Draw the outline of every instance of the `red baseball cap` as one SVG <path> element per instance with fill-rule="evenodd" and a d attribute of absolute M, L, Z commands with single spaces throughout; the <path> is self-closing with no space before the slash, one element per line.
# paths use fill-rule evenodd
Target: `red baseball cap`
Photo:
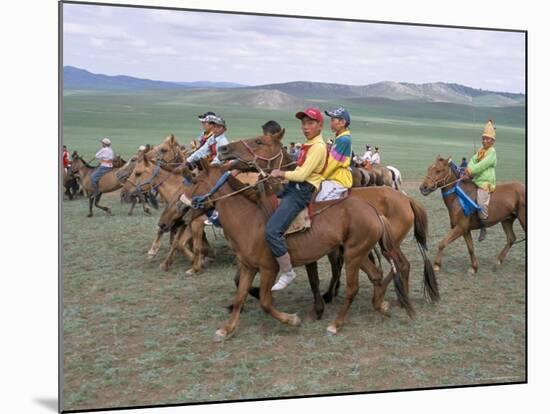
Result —
<path fill-rule="evenodd" d="M 297 112 L 295 116 L 299 119 L 303 119 L 303 117 L 307 117 L 317 121 L 322 125 L 324 121 L 324 118 L 321 112 L 318 108 L 312 107 L 308 107 L 303 111 Z"/>

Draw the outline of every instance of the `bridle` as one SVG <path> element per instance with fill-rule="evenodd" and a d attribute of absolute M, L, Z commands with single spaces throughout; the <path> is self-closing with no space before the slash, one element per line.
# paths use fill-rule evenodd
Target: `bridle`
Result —
<path fill-rule="evenodd" d="M 431 177 L 428 176 L 424 179 L 430 181 L 430 185 L 427 188 L 432 192 L 438 189 L 446 187 L 463 180 L 464 178 L 465 177 L 461 177 L 455 180 L 448 183 L 447 184 L 447 179 L 452 178 L 453 173 L 452 169 L 448 166 L 448 173 L 441 179 L 437 180 Z"/>
<path fill-rule="evenodd" d="M 133 195 L 143 194 L 143 189 L 141 188 L 145 185 L 151 185 L 149 192 L 154 196 L 158 193 L 158 189 L 173 175 L 176 174 L 176 168 L 168 167 L 174 165 L 177 167 L 182 165 L 185 161 L 180 159 L 180 153 L 173 148 L 171 149 L 173 157 L 170 161 L 164 161 L 158 149 L 153 150 L 156 157 L 156 160 L 152 175 L 143 181 L 138 181 L 134 182 L 129 178 L 126 180 L 135 187 L 135 191 L 132 192 Z M 166 170 L 170 173 L 157 184 L 152 184 L 153 182 L 160 174 L 161 168 Z M 144 157 L 146 157 L 148 153 L 144 153 Z"/>
<path fill-rule="evenodd" d="M 253 157 L 253 160 L 244 160 L 239 157 L 234 158 L 241 162 L 252 166 L 259 172 L 262 177 L 268 176 L 267 172 L 271 171 L 275 169 L 281 169 L 288 166 L 295 164 L 297 162 L 293 161 L 283 165 L 284 154 L 282 148 L 280 148 L 279 153 L 269 158 L 258 155 L 246 142 L 245 140 L 240 141 Z M 261 168 L 258 164 L 258 160 L 266 162 L 267 164 L 266 168 Z M 279 158 L 278 166 L 272 167 L 271 164 L 273 162 Z"/>

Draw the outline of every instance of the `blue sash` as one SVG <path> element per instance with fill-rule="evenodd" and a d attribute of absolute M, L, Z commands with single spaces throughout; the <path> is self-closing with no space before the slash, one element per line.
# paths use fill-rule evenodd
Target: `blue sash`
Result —
<path fill-rule="evenodd" d="M 471 199 L 458 184 L 453 186 L 450 190 L 446 191 L 442 191 L 442 196 L 445 198 L 451 194 L 455 193 L 457 197 L 462 209 L 465 216 L 469 216 L 472 212 L 477 211 L 481 209 L 478 204 Z"/>

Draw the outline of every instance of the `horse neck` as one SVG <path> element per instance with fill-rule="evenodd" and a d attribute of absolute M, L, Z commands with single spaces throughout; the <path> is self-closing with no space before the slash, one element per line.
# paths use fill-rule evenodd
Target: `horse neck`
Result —
<path fill-rule="evenodd" d="M 218 211 L 223 224 L 224 232 L 228 237 L 238 244 L 245 243 L 250 243 L 249 239 L 253 239 L 254 232 L 246 231 L 242 231 L 245 229 L 254 229 L 263 228 L 263 223 L 265 223 L 265 217 L 257 204 L 242 193 L 238 193 L 215 202 L 215 207 Z M 226 196 L 239 189 L 231 186 L 230 182 L 237 184 L 231 177 L 212 197 L 215 198 Z M 246 223 L 244 227 L 242 223 Z"/>
<path fill-rule="evenodd" d="M 160 185 L 157 189 L 162 198 L 167 202 L 170 202 L 176 194 L 181 194 L 184 188 L 182 180 L 182 176 L 179 174 L 174 174 L 161 168 L 160 169 L 157 178 L 153 181 L 153 185 Z"/>
<path fill-rule="evenodd" d="M 457 205 L 457 196 L 454 192 L 442 198 L 448 210 L 450 215 L 452 215 L 453 211 Z M 450 183 L 441 188 L 442 194 L 447 191 L 448 191 L 459 183 L 452 183 L 458 178 L 456 174 L 452 171 L 453 170 L 449 167 L 451 174 L 451 179 Z M 458 212 L 461 209 L 457 209 Z"/>
<path fill-rule="evenodd" d="M 89 167 L 81 160 L 80 161 L 81 165 L 78 169 L 78 171 L 77 173 L 83 178 L 85 177 L 93 171 L 93 169 Z"/>
<path fill-rule="evenodd" d="M 226 198 L 215 203 L 215 206 L 219 213 L 220 220 L 223 224 L 224 233 L 235 243 L 239 246 L 249 245 L 251 242 L 256 244 L 254 236 L 258 234 L 256 230 L 262 229 L 265 222 L 265 217 L 257 205 L 250 200 L 245 196 L 237 193 L 236 195 Z M 224 187 L 228 186 L 227 183 Z"/>

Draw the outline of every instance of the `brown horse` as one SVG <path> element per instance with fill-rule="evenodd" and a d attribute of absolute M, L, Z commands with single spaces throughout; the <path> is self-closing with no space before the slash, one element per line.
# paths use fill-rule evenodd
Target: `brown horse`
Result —
<path fill-rule="evenodd" d="M 110 214 L 112 214 L 110 208 L 99 205 L 102 194 L 118 190 L 122 186 L 116 177 L 116 171 L 126 162 L 119 157 L 118 157 L 113 162 L 113 169 L 101 177 L 98 184 L 99 194 L 93 197 L 94 189 L 91 182 L 91 176 L 97 167 L 94 167 L 90 165 L 80 157 L 77 153 L 73 153 L 71 170 L 74 174 L 79 176 L 81 184 L 84 190 L 89 196 L 89 212 L 87 217 L 93 217 L 93 205 Z"/>
<path fill-rule="evenodd" d="M 427 256 L 427 231 L 428 221 L 425 209 L 411 198 L 386 186 L 381 187 L 355 188 L 351 191 L 350 196 L 361 200 L 372 206 L 389 221 L 391 234 L 395 244 L 395 250 L 398 255 L 403 266 L 401 270 L 407 293 L 409 292 L 409 281 L 410 263 L 400 249 L 400 245 L 414 224 L 414 234 L 424 261 L 424 288 L 431 301 L 439 300 L 437 282 L 432 265 Z M 260 171 L 266 174 L 274 168 L 288 169 L 295 166 L 289 156 L 282 148 L 282 139 L 286 130 L 283 129 L 280 133 L 269 136 L 263 136 L 235 142 L 219 148 L 219 156 L 221 160 L 235 160 L 231 167 L 246 171 L 250 169 Z M 338 260 L 338 256 L 331 255 L 330 259 L 333 276 L 330 283 L 329 289 L 322 297 L 329 303 L 337 292 L 342 260 Z"/>
<path fill-rule="evenodd" d="M 344 301 L 336 318 L 327 329 L 327 333 L 335 334 L 342 325 L 352 302 L 358 290 L 358 269 L 368 270 L 368 275 L 376 275 L 373 279 L 375 293 L 373 300 L 375 309 L 383 311 L 384 295 L 387 285 L 380 270 L 366 257 L 375 244 L 380 243 L 384 255 L 392 263 L 393 279 L 400 302 L 410 315 L 415 313 L 403 287 L 399 271 L 399 260 L 393 252 L 393 241 L 389 233 L 386 219 L 378 215 L 373 207 L 359 200 L 350 197 L 341 200 L 317 203 L 312 227 L 306 231 L 288 235 L 287 240 L 293 266 L 299 266 L 314 262 L 340 246 L 344 246 L 347 285 Z M 220 167 L 207 167 L 190 188 L 186 188 L 181 199 L 186 205 L 197 209 L 196 214 L 201 214 L 206 209 L 215 207 L 218 211 L 225 235 L 237 257 L 240 265 L 239 287 L 235 297 L 231 316 L 228 322 L 216 331 L 215 340 L 221 341 L 233 335 L 238 321 L 240 312 L 256 273 L 260 271 L 260 301 L 262 309 L 281 322 L 294 326 L 301 324 L 298 315 L 283 313 L 273 307 L 271 290 L 278 272 L 278 266 L 269 249 L 264 237 L 264 228 L 267 218 L 264 210 L 246 196 L 245 192 L 237 190 L 243 185 L 230 175 L 215 195 L 214 199 L 209 199 L 202 205 L 197 206 L 191 201 L 193 196 L 208 193 L 225 173 Z"/>
<path fill-rule="evenodd" d="M 65 189 L 64 193 L 70 201 L 78 194 L 79 190 L 79 184 L 75 176 L 70 169 L 63 168 L 63 186 Z"/>
<path fill-rule="evenodd" d="M 519 182 L 499 183 L 491 196 L 487 226 L 492 226 L 501 223 L 507 239 L 506 244 L 496 259 L 496 267 L 502 263 L 516 239 L 513 229 L 514 220 L 518 219 L 522 228 L 526 232 L 526 213 L 525 186 Z M 459 202 L 457 195 L 453 193 L 442 199 L 448 210 L 451 223 L 451 229 L 443 240 L 438 244 L 438 252 L 434 264 L 434 270 L 440 271 L 443 251 L 448 245 L 461 236 L 465 239 L 471 262 L 470 273 L 476 273 L 478 269 L 478 262 L 474 252 L 474 248 L 471 231 L 480 228 L 480 222 L 477 214 L 465 216 Z M 421 193 L 426 196 L 436 190 L 441 189 L 442 193 L 450 189 L 460 180 L 449 164 L 449 160 L 438 156 L 433 164 L 428 167 L 427 174 L 420 187 Z M 476 197 L 476 186 L 471 182 L 461 181 L 460 187 L 475 201 Z"/>

